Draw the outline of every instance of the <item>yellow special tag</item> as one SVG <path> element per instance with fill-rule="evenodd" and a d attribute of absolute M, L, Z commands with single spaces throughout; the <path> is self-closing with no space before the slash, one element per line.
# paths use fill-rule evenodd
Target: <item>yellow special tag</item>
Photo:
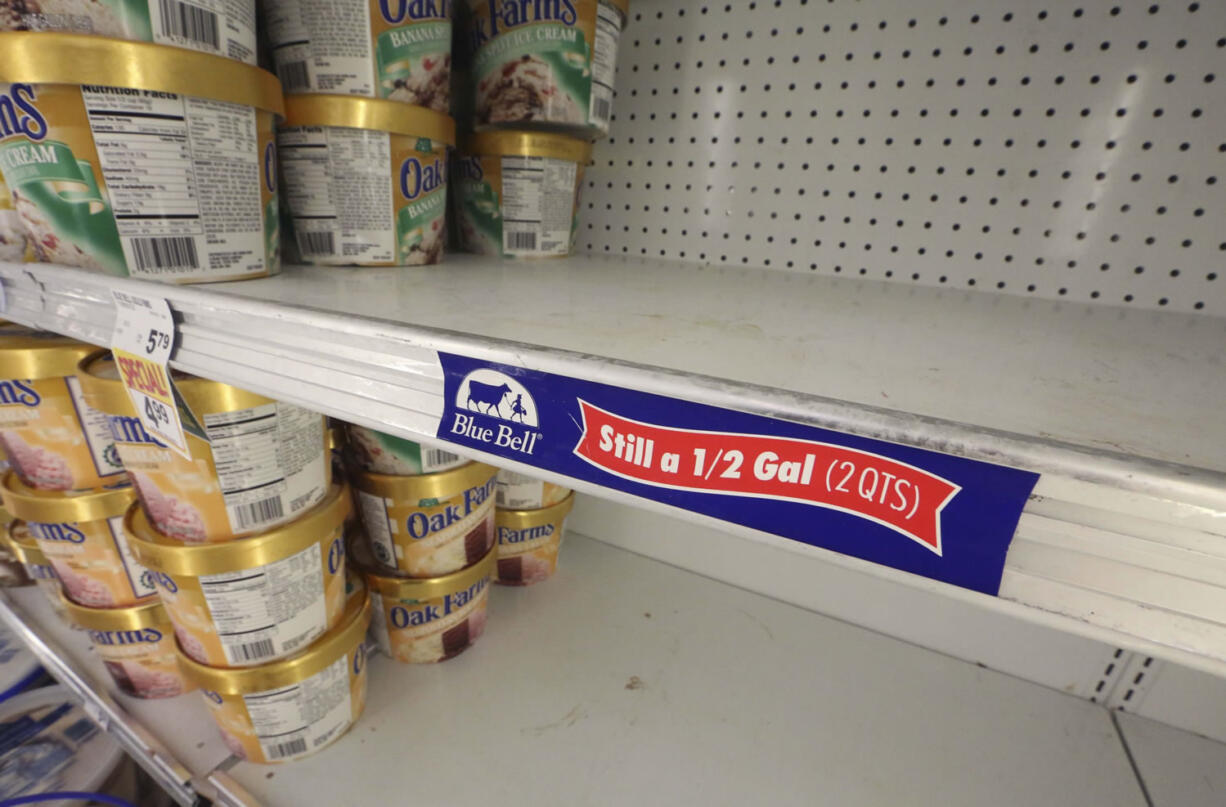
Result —
<path fill-rule="evenodd" d="M 112 292 L 116 305 L 116 322 L 111 341 L 112 349 L 121 379 L 145 430 L 151 435 L 186 458 L 191 459 L 167 365 L 174 345 L 175 327 L 169 305 L 164 298 L 152 298 L 116 290 Z"/>

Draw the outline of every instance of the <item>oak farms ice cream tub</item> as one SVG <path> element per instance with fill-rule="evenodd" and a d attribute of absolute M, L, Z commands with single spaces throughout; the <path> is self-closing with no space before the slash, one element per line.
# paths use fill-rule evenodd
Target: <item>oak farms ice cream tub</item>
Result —
<path fill-rule="evenodd" d="M 15 324 L 0 325 L 0 440 L 12 466 L 26 484 L 40 489 L 59 490 L 95 488 L 122 482 L 124 472 L 104 416 L 86 403 L 76 372 L 79 359 L 95 351 L 96 347 L 55 334 L 31 330 Z"/>
<path fill-rule="evenodd" d="M 451 86 L 452 0 L 264 0 L 264 15 L 276 70 L 288 93 L 304 92 L 382 98 L 448 112 Z"/>
<path fill-rule="evenodd" d="M 467 0 L 470 11 L 468 45 L 472 51 L 477 127 L 502 124 L 565 127 L 592 135 L 608 134 L 611 116 L 618 41 L 628 13 L 629 0 Z"/>
<path fill-rule="evenodd" d="M 283 403 L 221 383 L 173 372 L 175 386 L 193 414 L 197 424 L 184 423 L 190 461 L 146 433 L 120 379 L 120 369 L 109 352 L 96 351 L 81 362 L 78 377 L 87 402 L 105 414 L 111 436 L 150 520 L 164 536 L 191 543 L 228 541 L 296 518 L 324 499 L 331 481 L 331 465 L 323 416 L 295 405 Z"/>
<path fill-rule="evenodd" d="M 194 683 L 186 679 L 178 665 L 173 628 L 161 603 L 156 600 L 132 607 L 108 609 L 89 608 L 64 599 L 63 604 L 70 621 L 87 632 L 97 654 L 120 690 L 129 695 L 149 699 L 173 697 L 195 688 Z"/>
<path fill-rule="evenodd" d="M 584 141 L 560 135 L 526 132 L 485 132 L 463 140 L 452 164 L 453 203 L 461 247 L 470 253 L 519 258 L 543 258 L 569 255 L 573 248 L 584 168 L 590 159 L 591 145 Z"/>
<path fill-rule="evenodd" d="M 445 449 L 431 447 L 415 441 L 349 423 L 347 427 L 348 439 L 348 457 L 350 465 L 357 470 L 392 475 L 413 475 L 428 474 L 452 469 L 467 464 L 469 460 Z"/>
<path fill-rule="evenodd" d="M 368 550 L 361 535 L 351 542 L 355 564 L 364 575 L 369 588 L 372 607 L 371 632 L 380 650 L 390 657 L 404 663 L 432 663 L 452 658 L 465 650 L 483 634 L 486 627 L 488 595 L 496 558 L 496 550 L 492 549 L 478 562 L 462 570 L 438 577 L 416 579 L 395 576 L 375 570 L 369 562 Z"/>
<path fill-rule="evenodd" d="M 304 262 L 317 264 L 382 266 L 434 264 L 441 260 L 446 242 L 447 146 L 455 144 L 454 122 L 445 115 L 428 109 L 381 100 L 319 95 L 299 95 L 286 98 L 287 118 L 278 135 L 282 174 L 300 256 Z"/>
<path fill-rule="evenodd" d="M 553 506 L 534 510 L 510 510 L 498 509 L 496 513 L 498 560 L 496 570 L 497 582 L 510 585 L 528 585 L 546 580 L 555 573 L 560 545 L 564 534 L 565 520 L 574 505 L 574 493 Z"/>
<path fill-rule="evenodd" d="M 256 60 L 255 0 L 63 0 L 3 0 L 0 4 L 0 31 L 54 31 L 170 45 L 225 57 L 254 65 Z"/>
<path fill-rule="evenodd" d="M 571 494 L 571 489 L 524 474 L 506 469 L 499 469 L 496 485 L 496 507 L 500 509 L 519 510 L 531 510 L 550 507 L 563 501 Z"/>
<path fill-rule="evenodd" d="M 155 573 L 157 587 L 183 651 L 198 662 L 214 667 L 246 667 L 285 657 L 299 651 L 335 625 L 341 617 L 345 598 L 345 558 L 342 524 L 351 506 L 348 491 L 343 485 L 333 485 L 324 501 L 294 522 L 246 539 L 222 544 L 187 545 L 157 534 L 141 507 L 132 507 L 124 522 L 134 551 Z"/>
<path fill-rule="evenodd" d="M 16 209 L 37 260 L 174 283 L 195 283 L 260 277 L 276 273 L 280 265 L 273 116 L 283 111 L 279 84 L 271 74 L 233 60 L 159 45 L 57 33 L 0 33 L 0 172 L 13 195 Z"/>
<path fill-rule="evenodd" d="M 338 624 L 309 647 L 290 658 L 240 670 L 225 670 L 206 667 L 180 652 L 179 662 L 187 675 L 197 683 L 225 742 L 233 754 L 255 763 L 286 762 L 315 752 L 339 738 L 360 716 L 365 705 L 366 675 L 365 635 L 371 619 L 371 607 L 362 582 L 353 577 L 353 588 Z"/>
<path fill-rule="evenodd" d="M 79 604 L 100 608 L 128 607 L 154 595 L 153 575 L 135 558 L 123 530 L 123 514 L 135 500 L 135 491 L 127 485 L 94 491 L 53 492 L 26 487 L 11 470 L 4 477 L 1 492 L 8 511 L 26 522 L 26 528 L 55 571 L 66 594 Z"/>
<path fill-rule="evenodd" d="M 5 529 L 4 533 L 9 548 L 22 564 L 28 577 L 42 591 L 53 608 L 62 618 L 67 619 L 63 604 L 60 584 L 54 569 L 29 532 L 25 522 L 15 519 Z"/>
<path fill-rule="evenodd" d="M 494 496 L 496 469 L 483 463 L 471 462 L 456 469 L 419 476 L 398 476 L 369 473 L 354 473 L 352 483 L 357 492 L 360 514 L 376 563 L 385 569 L 416 577 L 434 577 L 463 569 L 483 558 L 494 543 Z"/>

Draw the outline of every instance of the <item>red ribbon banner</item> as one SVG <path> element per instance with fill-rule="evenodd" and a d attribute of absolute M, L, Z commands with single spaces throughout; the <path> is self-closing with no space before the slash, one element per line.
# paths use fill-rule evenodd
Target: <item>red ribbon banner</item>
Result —
<path fill-rule="evenodd" d="M 918 468 L 882 456 L 837 445 L 777 436 L 700 431 L 658 426 L 625 419 L 579 399 L 584 429 L 574 453 L 599 468 L 628 479 L 664 488 L 802 502 L 865 518 L 905 535 L 936 554 L 942 555 L 940 512 L 959 491 L 960 486 Z"/>

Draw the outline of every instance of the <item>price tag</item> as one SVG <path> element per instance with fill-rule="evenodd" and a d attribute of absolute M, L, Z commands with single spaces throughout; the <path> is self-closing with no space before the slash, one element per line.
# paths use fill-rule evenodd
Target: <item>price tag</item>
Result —
<path fill-rule="evenodd" d="M 127 292 L 113 291 L 116 308 L 116 322 L 111 344 L 120 375 L 143 426 L 148 433 L 186 458 L 191 459 L 167 365 L 174 345 L 175 328 L 169 304 L 163 298 L 148 298 Z"/>

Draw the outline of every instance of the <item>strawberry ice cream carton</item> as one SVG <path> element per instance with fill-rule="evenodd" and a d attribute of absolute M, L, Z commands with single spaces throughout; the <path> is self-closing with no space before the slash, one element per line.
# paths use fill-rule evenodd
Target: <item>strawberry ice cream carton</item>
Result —
<path fill-rule="evenodd" d="M 156 601 L 124 608 L 101 609 L 84 606 L 65 598 L 63 604 L 70 621 L 87 631 L 95 650 L 119 689 L 126 694 L 139 698 L 152 699 L 174 697 L 194 689 L 194 684 L 184 676 L 177 662 L 172 626 L 162 604 Z"/>
<path fill-rule="evenodd" d="M 76 373 L 79 360 L 97 348 L 56 334 L 32 330 L 12 323 L 0 325 L 0 443 L 24 485 L 43 490 L 91 489 L 122 482 L 126 478 L 105 417 L 86 402 Z"/>
<path fill-rule="evenodd" d="M 29 532 L 25 522 L 18 520 L 11 520 L 4 532 L 8 547 L 22 564 L 28 577 L 43 593 L 57 614 L 67 622 L 68 618 L 64 608 L 60 583 L 54 569 Z"/>
<path fill-rule="evenodd" d="M 565 520 L 573 506 L 574 494 L 570 493 L 564 500 L 549 507 L 531 510 L 498 509 L 496 513 L 497 539 L 497 551 L 496 578 L 499 583 L 509 585 L 529 585 L 543 581 L 552 576 L 556 569 L 558 554 L 564 534 Z"/>
<path fill-rule="evenodd" d="M 296 654 L 336 625 L 344 611 L 346 556 L 343 539 L 344 522 L 352 506 L 347 488 L 334 484 L 325 500 L 296 521 L 241 540 L 215 544 L 186 544 L 159 534 L 142 508 L 131 507 L 123 523 L 135 554 L 154 571 L 153 578 L 183 652 L 202 664 L 219 668 L 250 667 Z"/>
<path fill-rule="evenodd" d="M 201 664 L 181 651 L 178 662 L 186 675 L 200 687 L 205 701 L 227 747 L 239 758 L 256 763 L 277 763 L 300 759 L 335 742 L 356 722 L 364 709 L 367 684 L 365 637 L 371 618 L 370 604 L 360 579 L 352 578 L 343 614 L 336 625 L 306 648 L 288 658 L 244 669 L 218 669 Z"/>
<path fill-rule="evenodd" d="M 78 374 L 86 401 L 105 415 L 108 431 L 150 520 L 162 535 L 186 543 L 216 543 L 230 541 L 298 518 L 325 498 L 331 479 L 331 465 L 323 415 L 230 386 L 176 372 L 171 377 L 193 416 L 184 420 L 190 460 L 147 434 L 121 381 L 117 365 L 108 351 L 94 351 L 80 363 Z"/>
<path fill-rule="evenodd" d="M 123 528 L 123 514 L 135 499 L 134 491 L 127 485 L 95 491 L 54 492 L 27 487 L 11 470 L 3 479 L 0 492 L 9 511 L 25 522 L 25 527 L 53 568 L 67 596 L 79 604 L 99 608 L 115 608 L 135 605 L 156 595 L 152 575 L 133 555 Z"/>

